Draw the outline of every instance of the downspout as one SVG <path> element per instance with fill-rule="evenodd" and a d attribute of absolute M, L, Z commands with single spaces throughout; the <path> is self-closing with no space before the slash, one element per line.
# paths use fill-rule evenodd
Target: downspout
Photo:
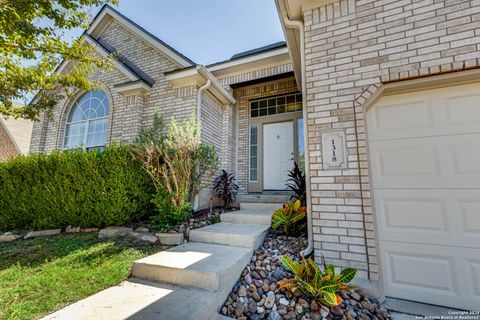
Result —
<path fill-rule="evenodd" d="M 300 48 L 301 70 L 302 98 L 304 127 L 304 138 L 305 166 L 306 188 L 307 219 L 308 247 L 301 252 L 302 255 L 307 256 L 311 254 L 314 248 L 313 243 L 313 234 L 312 211 L 311 195 L 309 153 L 308 132 L 308 123 L 307 119 L 308 115 L 307 108 L 306 78 L 305 61 L 305 47 L 304 26 L 303 22 L 296 20 L 290 20 L 286 15 L 283 18 L 284 23 L 287 28 L 295 28 L 299 30 L 300 36 Z"/>
<path fill-rule="evenodd" d="M 202 92 L 210 87 L 212 83 L 210 79 L 208 79 L 206 83 L 202 86 L 199 89 L 197 93 L 197 108 L 196 113 L 197 123 L 200 124 L 201 122 L 201 105 L 202 99 L 201 101 L 202 96 Z"/>
<path fill-rule="evenodd" d="M 197 96 L 197 103 L 196 116 L 197 124 L 201 126 L 201 110 L 202 94 L 204 90 L 208 89 L 211 85 L 212 83 L 210 79 L 207 79 L 206 83 L 198 89 Z M 194 196 L 193 204 L 193 208 L 196 212 L 199 206 L 199 194 L 198 194 Z"/>

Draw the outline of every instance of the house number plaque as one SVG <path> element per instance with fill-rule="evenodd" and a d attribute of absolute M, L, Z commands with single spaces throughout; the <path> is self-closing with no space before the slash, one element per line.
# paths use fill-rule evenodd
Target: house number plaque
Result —
<path fill-rule="evenodd" d="M 346 155 L 345 132 L 341 131 L 335 132 L 327 132 L 322 134 L 322 151 L 323 169 L 331 169 L 346 168 L 347 163 L 345 157 Z"/>

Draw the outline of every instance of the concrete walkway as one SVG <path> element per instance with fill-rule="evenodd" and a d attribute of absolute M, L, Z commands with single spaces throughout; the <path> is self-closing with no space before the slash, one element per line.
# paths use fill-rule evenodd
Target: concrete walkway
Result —
<path fill-rule="evenodd" d="M 245 266 L 249 263 L 254 250 L 260 246 L 269 230 L 273 205 L 281 207 L 281 204 L 259 204 L 260 210 L 255 210 L 253 205 L 249 205 L 247 209 L 221 215 L 222 222 L 199 229 L 191 230 L 190 235 L 191 242 L 158 253 L 139 260 L 134 263 L 132 271 L 132 278 L 118 285 L 102 291 L 43 318 L 45 320 L 84 320 L 97 319 L 106 320 L 141 319 L 147 320 L 152 319 L 200 319 L 219 319 L 218 310 L 226 299 Z"/>
<path fill-rule="evenodd" d="M 422 319 L 426 318 L 437 319 L 443 317 L 444 319 L 455 318 L 456 312 L 461 312 L 462 310 L 433 305 L 411 301 L 387 297 L 385 300 L 385 306 L 389 311 L 391 315 L 392 320 L 399 320 Z"/>

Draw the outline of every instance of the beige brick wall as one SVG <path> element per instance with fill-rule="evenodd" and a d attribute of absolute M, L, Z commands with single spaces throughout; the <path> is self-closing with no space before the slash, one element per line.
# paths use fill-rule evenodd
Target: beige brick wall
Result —
<path fill-rule="evenodd" d="M 294 76 L 288 78 L 262 83 L 234 89 L 233 93 L 236 100 L 237 124 L 238 143 L 237 150 L 237 182 L 240 188 L 239 191 L 240 194 L 246 194 L 248 185 L 249 146 L 249 100 L 284 94 L 290 93 L 299 91 L 298 90 Z"/>
<path fill-rule="evenodd" d="M 480 1 L 388 0 L 344 0 L 304 12 L 305 27 L 308 125 L 311 172 L 311 181 L 315 256 L 318 260 L 322 254 L 338 266 L 358 268 L 361 277 L 378 280 L 378 271 L 374 221 L 370 195 L 363 104 L 370 95 L 385 82 L 412 78 L 477 67 L 480 54 Z M 347 136 L 348 168 L 341 170 L 323 170 L 321 155 L 321 133 L 334 129 L 344 130 Z"/>
<path fill-rule="evenodd" d="M 202 135 L 202 139 L 209 144 L 214 145 L 217 151 L 217 155 L 219 155 L 219 160 L 221 160 L 221 155 L 223 146 L 222 142 L 223 128 L 223 112 L 224 112 L 222 104 L 213 96 L 207 92 L 202 93 L 201 113 Z M 220 161 L 219 165 L 221 166 L 221 161 Z"/>
<path fill-rule="evenodd" d="M 0 162 L 6 161 L 7 160 L 20 154 L 18 150 L 7 131 L 2 122 L 0 120 Z"/>

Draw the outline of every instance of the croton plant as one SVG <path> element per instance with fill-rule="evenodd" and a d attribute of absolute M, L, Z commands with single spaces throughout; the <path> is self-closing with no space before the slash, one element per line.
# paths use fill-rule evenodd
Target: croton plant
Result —
<path fill-rule="evenodd" d="M 292 259 L 287 256 L 282 256 L 282 260 L 283 266 L 294 274 L 294 278 L 288 279 L 284 279 L 280 281 L 280 288 L 286 288 L 294 292 L 299 289 L 308 297 L 315 300 L 320 303 L 327 306 L 334 306 L 339 305 L 343 301 L 339 293 L 340 290 L 351 290 L 353 287 L 347 284 L 352 281 L 356 274 L 356 270 L 352 268 L 343 269 L 340 274 L 335 274 L 335 267 L 331 264 L 327 265 L 324 258 L 323 260 L 324 268 L 323 272 L 318 265 L 310 258 L 306 259 L 303 257 L 301 263 Z"/>

